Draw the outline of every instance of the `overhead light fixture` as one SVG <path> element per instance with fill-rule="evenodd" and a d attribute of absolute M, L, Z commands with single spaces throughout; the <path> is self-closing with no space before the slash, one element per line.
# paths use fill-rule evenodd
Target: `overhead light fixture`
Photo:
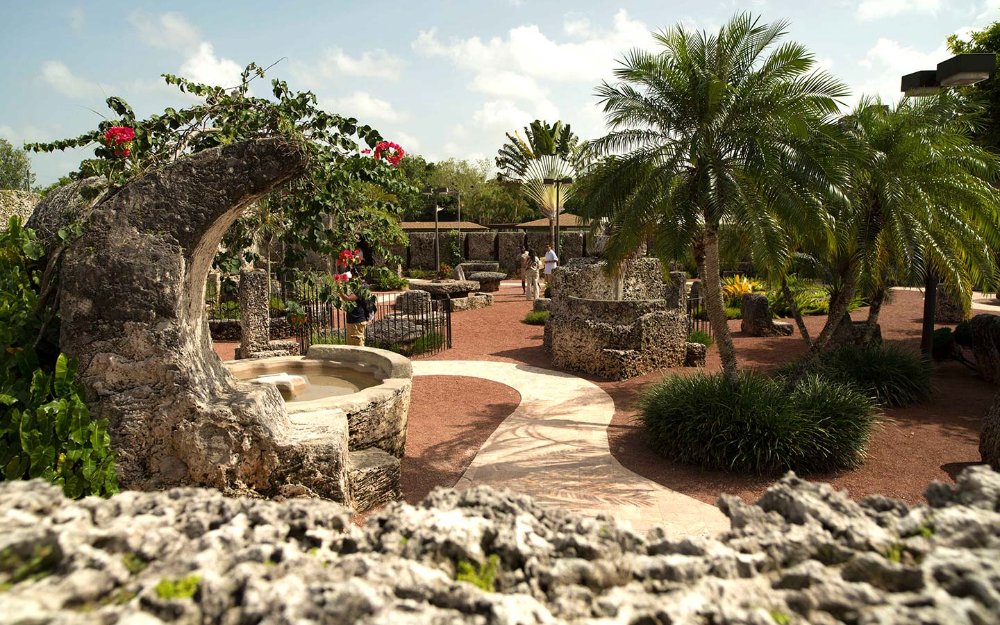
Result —
<path fill-rule="evenodd" d="M 988 79 L 995 70 L 996 66 L 996 55 L 992 53 L 971 53 L 969 54 L 960 54 L 938 64 L 937 69 L 937 81 L 941 86 L 948 87 L 971 85 Z"/>
<path fill-rule="evenodd" d="M 941 91 L 941 85 L 937 79 L 937 70 L 923 70 L 903 76 L 901 80 L 901 90 L 906 96 L 913 97 L 926 96 L 933 95 Z"/>

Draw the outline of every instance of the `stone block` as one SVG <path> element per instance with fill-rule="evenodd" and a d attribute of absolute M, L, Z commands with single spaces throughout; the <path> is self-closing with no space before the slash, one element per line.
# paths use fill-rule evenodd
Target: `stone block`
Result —
<path fill-rule="evenodd" d="M 536 254 L 539 258 L 543 259 L 547 251 L 547 247 L 551 242 L 551 236 L 549 231 L 528 231 L 525 236 L 527 248 Z"/>
<path fill-rule="evenodd" d="M 973 351 L 980 375 L 987 381 L 996 385 L 1000 385 L 1000 316 L 988 314 L 978 314 L 971 321 Z"/>
<path fill-rule="evenodd" d="M 538 298 L 533 301 L 533 311 L 537 312 L 548 311 L 550 308 L 551 298 Z"/>
<path fill-rule="evenodd" d="M 506 273 L 494 272 L 481 272 L 470 273 L 469 278 L 474 281 L 479 282 L 481 292 L 491 293 L 499 291 L 501 281 L 506 277 Z"/>
<path fill-rule="evenodd" d="M 401 468 L 399 459 L 377 448 L 349 452 L 349 476 L 352 505 L 356 511 L 363 512 L 380 505 L 401 499 L 400 482 Z"/>
<path fill-rule="evenodd" d="M 523 251 L 525 246 L 525 236 L 523 232 L 500 232 L 496 234 L 497 241 L 498 257 L 497 259 L 500 263 L 501 271 L 506 271 L 509 275 L 515 272 L 517 264 L 517 260 Z"/>
<path fill-rule="evenodd" d="M 936 292 L 935 305 L 935 322 L 942 323 L 959 323 L 967 320 L 971 318 L 971 307 L 968 301 L 964 304 L 954 296 L 945 285 L 939 285 Z"/>
<path fill-rule="evenodd" d="M 572 232 L 560 231 L 560 258 L 564 263 L 573 258 L 579 258 L 584 256 L 584 244 L 585 232 Z"/>
<path fill-rule="evenodd" d="M 431 315 L 432 311 L 432 298 L 429 292 L 421 290 L 409 290 L 397 296 L 394 303 L 394 309 L 399 312 L 406 315 L 418 317 L 427 317 Z"/>
<path fill-rule="evenodd" d="M 707 348 L 704 344 L 688 342 L 686 345 L 686 353 L 684 366 L 689 367 L 704 367 L 706 363 L 707 352 Z"/>
<path fill-rule="evenodd" d="M 1000 470 L 1000 395 L 998 393 L 983 420 L 979 444 L 979 449 L 983 463 L 991 465 L 994 470 Z"/>
<path fill-rule="evenodd" d="M 479 260 L 483 261 L 496 260 L 496 247 L 497 233 L 492 231 L 484 232 L 469 232 L 466 237 L 467 257 L 471 260 Z"/>
<path fill-rule="evenodd" d="M 668 307 L 686 310 L 687 302 L 687 290 L 686 286 L 687 276 L 686 272 L 680 271 L 672 271 L 670 274 L 670 281 L 663 285 L 664 297 Z"/>
<path fill-rule="evenodd" d="M 419 269 L 438 269 L 435 265 L 434 233 L 416 232 L 409 235 L 410 242 L 409 249 L 409 267 Z"/>
<path fill-rule="evenodd" d="M 365 329 L 365 343 L 372 346 L 385 346 L 402 343 L 410 343 L 423 336 L 423 328 L 407 319 L 398 317 L 384 317 L 369 323 Z"/>
<path fill-rule="evenodd" d="M 269 294 L 268 273 L 262 270 L 241 271 L 238 292 L 240 311 L 241 343 L 237 354 L 237 358 L 252 358 L 257 353 L 269 350 L 270 333 L 269 304 Z"/>
<path fill-rule="evenodd" d="M 773 321 L 769 307 L 769 303 L 766 295 L 759 293 L 751 293 L 744 295 L 742 302 L 741 331 L 750 336 L 759 337 L 790 336 L 793 330 L 792 325 L 787 323 Z"/>

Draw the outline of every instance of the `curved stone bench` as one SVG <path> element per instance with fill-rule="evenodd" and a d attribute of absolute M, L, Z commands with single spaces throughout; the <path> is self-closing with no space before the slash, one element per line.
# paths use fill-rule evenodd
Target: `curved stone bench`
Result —
<path fill-rule="evenodd" d="M 484 292 L 495 292 L 499 290 L 501 280 L 505 278 L 506 274 L 498 272 L 477 272 L 469 275 L 470 279 L 480 284 L 480 290 Z"/>

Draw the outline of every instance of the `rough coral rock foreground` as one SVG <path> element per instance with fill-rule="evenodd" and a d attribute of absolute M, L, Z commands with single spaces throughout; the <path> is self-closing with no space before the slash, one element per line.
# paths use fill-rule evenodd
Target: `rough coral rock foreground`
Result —
<path fill-rule="evenodd" d="M 929 505 L 912 506 L 877 496 L 854 503 L 844 493 L 788 475 L 768 491 L 755 506 L 724 496 L 719 504 L 732 521 L 732 530 L 717 539 L 675 538 L 655 529 L 644 538 L 606 518 L 588 518 L 541 509 L 526 497 L 484 489 L 434 492 L 418 507 L 394 503 L 360 529 L 350 524 L 345 509 L 331 502 L 298 499 L 281 502 L 228 498 L 209 490 L 186 489 L 157 493 L 126 492 L 109 500 L 64 501 L 58 490 L 38 482 L 0 483 L 0 621 L 7 623 L 390 623 L 623 623 L 638 624 L 909 623 L 988 624 L 1000 621 L 1000 475 L 982 466 L 965 470 L 954 488 L 936 483 L 927 490 Z"/>

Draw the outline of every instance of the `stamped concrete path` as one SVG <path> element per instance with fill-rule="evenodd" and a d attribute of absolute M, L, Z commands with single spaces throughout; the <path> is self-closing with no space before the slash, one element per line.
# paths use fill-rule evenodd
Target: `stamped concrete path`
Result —
<path fill-rule="evenodd" d="M 671 490 L 629 471 L 615 460 L 608 446 L 607 429 L 615 410 L 612 398 L 595 384 L 571 374 L 520 364 L 489 361 L 413 361 L 413 375 L 465 376 L 482 378 L 510 386 L 520 393 L 521 401 L 516 410 L 502 422 L 485 443 L 455 487 L 461 489 L 483 484 L 531 495 L 541 504 L 593 515 L 604 513 L 631 524 L 635 530 L 643 531 L 654 525 L 664 525 L 672 535 L 713 535 L 729 529 L 729 522 L 716 507 Z"/>

